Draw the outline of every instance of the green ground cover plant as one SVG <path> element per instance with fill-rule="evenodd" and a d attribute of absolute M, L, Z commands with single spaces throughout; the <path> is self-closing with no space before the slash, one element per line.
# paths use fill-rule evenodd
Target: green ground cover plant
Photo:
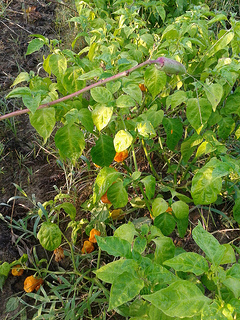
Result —
<path fill-rule="evenodd" d="M 81 208 L 92 215 L 90 219 L 76 220 L 76 211 L 69 194 L 59 193 L 54 199 L 42 204 L 35 202 L 35 221 L 33 235 L 47 251 L 54 251 L 64 242 L 68 247 L 73 269 L 66 277 L 66 270 L 51 271 L 47 261 L 36 262 L 38 275 L 45 278 L 50 290 L 48 294 L 41 285 L 39 293 L 26 293 L 37 301 L 35 319 L 56 319 L 56 314 L 65 319 L 81 319 L 87 312 L 90 320 L 92 316 L 91 306 L 93 302 L 104 307 L 99 319 L 105 319 L 107 313 L 113 310 L 124 317 L 134 319 L 236 319 L 240 316 L 239 293 L 239 263 L 235 260 L 240 248 L 231 244 L 222 245 L 199 224 L 192 231 L 193 238 L 205 256 L 175 247 L 170 236 L 174 230 L 183 239 L 189 227 L 189 211 L 208 205 L 231 224 L 240 225 L 240 163 L 238 146 L 240 135 L 240 93 L 239 86 L 240 22 L 233 13 L 210 10 L 208 6 L 199 2 L 171 1 L 83 1 L 75 0 L 77 14 L 68 21 L 79 31 L 70 47 L 62 49 L 58 40 L 50 40 L 41 35 L 34 35 L 28 46 L 27 55 L 47 47 L 49 54 L 43 57 L 41 74 L 21 72 L 12 85 L 13 89 L 6 98 L 21 98 L 25 109 L 1 116 L 0 121 L 28 112 L 31 123 L 45 143 L 53 135 L 59 158 L 59 163 L 75 166 L 81 161 L 97 165 L 92 194 Z M 78 234 L 84 232 L 89 236 L 91 229 L 97 229 L 102 236 L 97 236 L 98 254 L 94 277 L 91 269 L 80 272 L 83 262 L 95 253 L 79 254 L 74 250 Z M 116 228 L 113 211 L 118 209 L 119 217 L 142 209 L 148 212 L 148 216 L 135 219 Z M 11 265 L 1 264 L 1 287 L 12 266 L 20 263 L 27 269 L 24 258 Z M 230 218 L 216 207 L 224 201 L 232 203 L 232 212 Z M 114 261 L 101 266 L 102 251 L 114 257 Z M 139 164 L 138 152 L 141 150 L 148 170 L 144 170 Z M 64 230 L 60 223 L 62 211 L 69 220 Z M 87 302 L 75 300 L 83 290 L 87 295 Z M 73 229 L 69 240 L 65 234 L 68 228 Z M 79 50 L 77 42 L 84 40 L 85 46 Z M 53 284 L 58 275 L 62 284 Z M 27 198 L 19 186 L 19 191 Z"/>

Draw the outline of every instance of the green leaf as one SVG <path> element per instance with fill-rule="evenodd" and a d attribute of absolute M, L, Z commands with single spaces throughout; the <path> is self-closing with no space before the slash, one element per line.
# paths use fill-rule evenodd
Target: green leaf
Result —
<path fill-rule="evenodd" d="M 103 72 L 103 69 L 101 68 L 97 68 L 95 69 L 90 71 L 79 76 L 78 79 L 79 80 L 87 80 L 91 79 L 95 77 L 99 77 Z"/>
<path fill-rule="evenodd" d="M 153 175 L 149 175 L 140 180 L 144 185 L 146 194 L 148 199 L 149 199 L 149 200 L 153 198 L 155 193 L 156 181 L 155 177 L 151 176 Z"/>
<path fill-rule="evenodd" d="M 96 87 L 90 90 L 91 94 L 91 95 L 93 99 L 97 102 L 101 104 L 104 104 L 112 101 L 113 99 L 112 93 L 106 88 L 104 87 Z"/>
<path fill-rule="evenodd" d="M 150 295 L 143 295 L 142 297 L 146 300 L 150 302 L 156 307 L 163 311 L 166 314 L 171 317 L 181 317 L 179 318 L 187 317 L 191 317 L 196 315 L 200 313 L 206 304 L 209 304 L 211 300 L 203 295 L 200 289 L 195 285 L 189 281 L 179 280 L 172 284 L 167 288 L 158 291 Z"/>
<path fill-rule="evenodd" d="M 204 252 L 206 254 L 206 258 L 216 266 L 219 266 L 224 255 L 225 251 L 225 250 L 224 246 L 221 246 L 216 238 L 205 230 L 203 228 L 201 224 L 199 222 L 198 226 L 193 229 L 192 234 L 194 240 L 197 244 Z"/>
<path fill-rule="evenodd" d="M 184 202 L 180 200 L 181 201 L 177 201 L 172 204 L 172 208 L 173 212 L 177 219 L 183 219 L 188 217 L 189 213 L 189 209 L 188 205 Z"/>
<path fill-rule="evenodd" d="M 64 160 L 69 159 L 75 164 L 76 162 L 82 154 L 82 152 L 85 146 L 85 141 L 84 136 L 82 132 L 77 126 L 73 125 L 65 125 L 64 127 L 60 128 L 57 132 L 55 136 L 55 142 L 56 146 L 59 150 L 60 155 Z"/>
<path fill-rule="evenodd" d="M 30 96 L 31 94 L 31 90 L 27 87 L 19 87 L 14 89 L 6 96 L 7 100 L 9 98 L 19 98 L 25 96 L 25 95 Z"/>
<path fill-rule="evenodd" d="M 207 122 L 212 112 L 212 107 L 208 100 L 203 98 L 198 99 L 196 98 L 192 98 L 187 101 L 187 107 L 186 112 L 187 118 L 190 123 L 195 130 L 199 134 L 204 126 Z"/>
<path fill-rule="evenodd" d="M 135 273 L 138 268 L 138 264 L 135 260 L 131 259 L 119 259 L 121 260 L 114 261 L 107 264 L 103 266 L 95 272 L 96 276 L 101 280 L 105 282 L 110 283 L 112 284 L 116 278 L 124 272 L 126 271 Z"/>
<path fill-rule="evenodd" d="M 229 314 L 232 313 L 227 307 L 228 306 L 224 305 L 224 302 L 220 303 L 219 301 L 215 300 L 210 305 L 206 305 L 203 310 L 201 320 L 230 320 L 234 319 L 232 316 L 228 317 Z M 230 304 L 229 307 L 231 308 Z"/>
<path fill-rule="evenodd" d="M 11 268 L 9 263 L 7 262 L 3 262 L 0 266 L 0 276 L 3 276 L 7 278 Z"/>
<path fill-rule="evenodd" d="M 47 251 L 52 251 L 59 247 L 61 244 L 61 235 L 62 237 L 61 231 L 57 225 L 53 223 L 49 222 L 44 222 L 41 227 L 37 235 L 38 240 L 39 238 L 40 243 L 44 249 L 49 250 Z"/>
<path fill-rule="evenodd" d="M 233 94 L 231 94 L 227 97 L 225 106 L 224 107 L 224 111 L 226 115 L 231 114 L 238 114 L 236 115 L 240 116 L 240 90 L 236 90 Z"/>
<path fill-rule="evenodd" d="M 212 106 L 213 111 L 215 112 L 217 107 L 217 106 L 221 100 L 223 95 L 223 86 L 217 83 L 216 84 L 206 85 L 204 88 L 204 90 L 206 94 L 207 98 L 210 102 Z"/>
<path fill-rule="evenodd" d="M 139 253 L 142 254 L 145 250 L 147 245 L 147 241 L 146 238 L 139 236 L 134 239 L 133 249 L 134 251 Z"/>
<path fill-rule="evenodd" d="M 116 171 L 114 168 L 108 167 L 103 167 L 105 168 L 101 169 L 95 181 L 93 192 L 93 203 L 95 203 L 99 201 L 102 196 L 113 183 L 114 182 L 118 179 L 117 178 L 121 176 L 121 173 Z"/>
<path fill-rule="evenodd" d="M 162 123 L 167 134 L 167 145 L 169 149 L 173 151 L 175 148 L 177 144 L 182 137 L 183 132 L 183 128 L 181 120 L 177 118 L 164 118 Z"/>
<path fill-rule="evenodd" d="M 159 284 L 159 283 L 163 286 L 169 285 L 179 279 L 178 278 L 177 276 L 176 276 L 165 267 L 154 262 L 150 262 L 152 263 L 144 270 L 144 272 L 147 278 L 151 283 L 152 285 Z"/>
<path fill-rule="evenodd" d="M 45 44 L 43 40 L 39 38 L 35 38 L 37 39 L 33 39 L 29 44 L 27 50 L 26 55 L 32 54 L 32 53 L 40 50 L 44 45 Z"/>
<path fill-rule="evenodd" d="M 154 220 L 154 226 L 155 226 L 160 229 L 164 236 L 167 236 L 171 234 L 175 228 L 176 222 L 173 216 L 166 212 L 163 213 L 157 216 Z"/>
<path fill-rule="evenodd" d="M 93 128 L 94 126 L 92 118 L 92 115 L 90 111 L 86 108 L 83 108 L 78 111 L 77 116 L 80 121 L 85 128 L 88 132 L 93 132 Z"/>
<path fill-rule="evenodd" d="M 128 84 L 128 86 L 122 88 L 123 92 L 127 93 L 130 97 L 134 99 L 139 105 L 141 105 L 142 99 L 142 94 L 141 90 L 138 85 L 134 84 Z"/>
<path fill-rule="evenodd" d="M 40 104 L 41 100 L 41 95 L 39 94 L 34 95 L 32 92 L 30 95 L 23 95 L 22 98 L 24 105 L 30 110 L 32 114 L 35 113 Z"/>
<path fill-rule="evenodd" d="M 181 153 L 183 157 L 184 162 L 188 162 L 188 161 L 193 154 L 193 153 L 197 146 L 198 145 L 203 141 L 203 138 L 200 136 L 195 132 L 192 136 L 184 140 L 182 144 L 181 145 Z"/>
<path fill-rule="evenodd" d="M 225 247 L 225 252 L 223 257 L 220 263 L 220 265 L 234 263 L 236 262 L 236 258 L 235 253 L 231 245 L 229 244 L 222 244 L 223 247 Z"/>
<path fill-rule="evenodd" d="M 226 117 L 222 117 L 222 118 L 219 122 L 218 133 L 219 137 L 225 140 L 229 137 L 234 130 L 235 128 L 235 123 L 234 119 L 230 116 Z"/>
<path fill-rule="evenodd" d="M 163 264 L 164 261 L 171 259 L 174 255 L 175 251 L 175 247 L 171 238 L 163 236 L 153 239 L 156 245 L 156 249 L 154 255 L 154 261 L 159 264 Z"/>
<path fill-rule="evenodd" d="M 208 271 L 209 267 L 208 268 L 208 263 L 206 259 L 200 255 L 196 253 L 192 252 L 187 252 L 180 254 L 173 258 L 164 262 L 163 264 L 168 266 L 172 268 L 176 271 L 191 272 L 198 276 Z"/>
<path fill-rule="evenodd" d="M 114 145 L 116 152 L 121 152 L 125 150 L 132 144 L 133 138 L 131 134 L 127 131 L 121 130 L 119 131 L 118 131 L 114 138 Z"/>
<path fill-rule="evenodd" d="M 235 202 L 235 204 L 233 208 L 233 216 L 236 222 L 240 224 L 240 198 L 237 198 Z"/>
<path fill-rule="evenodd" d="M 177 226 L 179 235 L 182 239 L 185 235 L 188 227 L 189 220 L 188 222 L 188 217 L 187 217 L 183 219 L 177 219 L 176 217 Z"/>
<path fill-rule="evenodd" d="M 225 31 L 227 32 L 222 36 L 216 42 L 211 48 L 208 53 L 207 56 L 210 57 L 220 50 L 228 48 L 228 44 L 231 42 L 234 37 L 234 32 Z"/>
<path fill-rule="evenodd" d="M 151 121 L 145 121 L 137 123 L 137 128 L 139 135 L 140 135 L 145 138 L 150 139 L 156 136 L 156 133 L 151 123 L 149 122 Z"/>
<path fill-rule="evenodd" d="M 50 68 L 52 73 L 58 78 L 60 79 L 64 76 L 65 72 L 67 69 L 67 61 L 65 57 L 65 56 L 58 54 L 52 54 L 49 59 L 49 68 Z"/>
<path fill-rule="evenodd" d="M 107 89 L 113 94 L 119 90 L 121 86 L 121 82 L 119 81 L 109 81 L 111 82 L 107 82 L 106 85 Z"/>
<path fill-rule="evenodd" d="M 63 76 L 62 80 L 62 84 L 64 88 L 67 92 L 69 94 L 76 92 L 84 88 L 86 84 L 85 81 L 83 81 L 79 80 L 79 76 L 82 72 L 82 69 L 78 67 L 69 67 L 71 68 L 67 68 L 67 69 Z"/>
<path fill-rule="evenodd" d="M 116 153 L 115 150 L 112 137 L 104 135 L 101 134 L 96 142 L 96 144 L 91 150 L 91 155 L 93 163 L 94 163 L 101 167 L 105 167 L 103 166 L 109 167 L 113 160 Z"/>
<path fill-rule="evenodd" d="M 100 131 L 107 126 L 111 119 L 113 112 L 113 108 L 111 107 L 101 106 L 97 106 L 92 112 L 92 116 L 94 125 L 96 126 L 99 131 Z"/>
<path fill-rule="evenodd" d="M 127 241 L 123 239 L 117 238 L 119 237 L 110 236 L 103 238 L 104 237 L 95 236 L 97 240 L 98 245 L 102 250 L 107 252 L 110 255 L 112 255 L 116 257 L 124 257 L 128 259 L 131 259 L 132 257 L 131 248 L 131 244 Z"/>
<path fill-rule="evenodd" d="M 124 224 L 117 228 L 114 233 L 114 237 L 119 237 L 117 238 L 123 239 L 127 241 L 128 241 L 131 245 L 133 241 L 135 235 L 138 235 L 138 232 L 136 231 L 133 223 L 129 221 L 127 224 Z"/>
<path fill-rule="evenodd" d="M 222 185 L 222 181 L 221 177 L 215 176 L 213 173 L 216 166 L 215 159 L 217 158 L 212 158 L 209 162 L 196 173 L 192 181 L 191 194 L 195 204 L 201 204 L 201 205 L 205 204 L 209 204 L 214 202 L 217 200 L 217 196 L 221 191 Z"/>
<path fill-rule="evenodd" d="M 144 286 L 144 281 L 138 277 L 126 271 L 116 278 L 112 285 L 110 292 L 109 306 L 108 310 L 111 310 L 131 300 L 137 295 L 138 295 L 141 290 Z"/>
<path fill-rule="evenodd" d="M 9 298 L 6 304 L 6 312 L 8 313 L 13 311 L 17 309 L 19 305 L 19 301 L 20 302 L 18 297 L 12 297 L 10 298 Z"/>
<path fill-rule="evenodd" d="M 64 203 L 58 205 L 55 209 L 58 210 L 63 209 L 69 216 L 72 221 L 74 221 L 76 216 L 76 209 L 73 204 L 68 202 L 64 202 Z"/>
<path fill-rule="evenodd" d="M 117 107 L 122 108 L 132 107 L 135 106 L 136 103 L 134 99 L 128 95 L 122 95 L 117 98 L 116 103 Z"/>
<path fill-rule="evenodd" d="M 50 107 L 48 108 L 40 109 L 35 112 L 34 114 L 30 114 L 29 117 L 31 125 L 36 129 L 40 136 L 44 139 L 44 143 L 45 143 L 47 139 L 51 134 L 54 128 L 56 122 L 55 115 L 55 108 Z"/>
<path fill-rule="evenodd" d="M 113 205 L 115 209 L 125 207 L 128 202 L 128 194 L 126 190 L 123 185 L 123 181 L 119 181 L 110 186 L 107 192 L 107 196 L 109 200 Z"/>
<path fill-rule="evenodd" d="M 152 94 L 153 98 L 153 99 L 162 91 L 166 84 L 167 78 L 166 74 L 162 71 L 158 70 L 155 66 L 152 65 L 147 68 L 145 72 L 144 77 L 145 84 L 151 94 Z"/>
<path fill-rule="evenodd" d="M 167 110 L 171 105 L 171 108 L 172 110 L 176 108 L 177 106 L 181 104 L 187 100 L 187 93 L 183 91 L 175 91 L 172 95 L 168 96 L 166 100 L 166 106 Z"/>
<path fill-rule="evenodd" d="M 163 110 L 157 110 L 157 105 L 153 105 L 152 107 L 145 112 L 140 115 L 140 118 L 146 121 L 148 121 L 152 124 L 153 128 L 158 128 L 159 126 L 162 122 L 164 115 L 164 114 Z"/>
<path fill-rule="evenodd" d="M 223 280 L 223 284 L 228 288 L 234 293 L 235 298 L 239 298 L 240 296 L 240 265 L 239 263 L 235 263 L 226 273 L 226 279 Z"/>
<path fill-rule="evenodd" d="M 158 198 L 154 199 L 154 200 L 152 204 L 152 213 L 154 217 L 156 217 L 164 212 L 168 209 L 168 203 L 162 198 Z"/>
<path fill-rule="evenodd" d="M 14 81 L 12 85 L 10 86 L 12 87 L 20 83 L 25 81 L 29 82 L 30 78 L 29 74 L 26 72 L 21 72 Z"/>

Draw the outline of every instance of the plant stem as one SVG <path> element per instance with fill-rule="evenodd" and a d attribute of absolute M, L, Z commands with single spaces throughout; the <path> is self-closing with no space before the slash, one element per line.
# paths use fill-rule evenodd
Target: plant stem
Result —
<path fill-rule="evenodd" d="M 144 140 L 142 138 L 142 143 L 145 154 L 150 166 L 152 172 L 154 176 L 157 180 L 161 180 L 160 176 L 158 174 L 155 169 L 153 165 L 150 157 L 147 150 L 146 145 Z"/>
<path fill-rule="evenodd" d="M 101 80 L 82 89 L 78 91 L 68 95 L 55 100 L 39 106 L 37 110 L 45 108 L 56 104 L 73 98 L 79 95 L 96 87 L 104 84 L 118 79 L 122 77 L 127 76 L 132 72 L 144 66 L 152 63 L 156 63 L 156 61 L 154 60 L 147 60 L 140 64 L 125 71 L 119 73 L 113 76 Z M 30 110 L 28 109 L 24 109 L 22 110 L 14 111 L 14 112 L 0 116 L 0 121 L 9 118 L 23 114 L 30 112 Z"/>

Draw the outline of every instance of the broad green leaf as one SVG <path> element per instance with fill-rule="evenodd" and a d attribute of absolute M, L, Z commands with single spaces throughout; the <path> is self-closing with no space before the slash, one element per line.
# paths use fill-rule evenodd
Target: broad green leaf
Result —
<path fill-rule="evenodd" d="M 134 84 L 128 84 L 128 86 L 122 88 L 123 92 L 127 93 L 130 97 L 134 99 L 139 105 L 141 105 L 142 99 L 142 93 L 138 85 Z"/>
<path fill-rule="evenodd" d="M 74 163 L 75 163 L 82 154 L 82 152 L 85 146 L 85 142 L 84 135 L 80 129 L 77 126 L 73 125 L 65 125 L 64 127 L 60 128 L 57 132 L 55 136 L 55 142 L 56 146 L 59 150 L 60 155 L 64 160 L 69 159 Z"/>
<path fill-rule="evenodd" d="M 223 244 L 221 245 L 225 248 L 225 252 L 223 257 L 220 263 L 221 265 L 226 264 L 234 263 L 236 262 L 236 258 L 234 250 L 230 244 Z"/>
<path fill-rule="evenodd" d="M 199 222 L 198 226 L 193 229 L 192 234 L 194 240 L 197 244 L 203 251 L 206 255 L 206 258 L 216 266 L 219 266 L 224 255 L 225 251 L 225 250 L 224 246 L 221 246 L 216 238 L 205 230 L 203 228 L 201 224 Z"/>
<path fill-rule="evenodd" d="M 152 95 L 153 97 L 153 99 L 162 91 L 166 84 L 167 77 L 165 73 L 164 72 L 159 70 L 154 66 L 152 65 L 147 68 L 145 72 L 144 77 L 145 84 L 149 91 Z"/>
<path fill-rule="evenodd" d="M 145 188 L 145 190 L 147 197 L 149 200 L 153 198 L 155 193 L 156 181 L 155 177 L 151 176 L 153 175 L 149 175 L 140 180 L 143 184 Z"/>
<path fill-rule="evenodd" d="M 187 118 L 190 123 L 195 130 L 199 134 L 204 126 L 207 122 L 212 112 L 212 107 L 208 100 L 203 98 L 198 99 L 196 98 L 192 98 L 187 101 L 187 107 L 186 112 Z"/>
<path fill-rule="evenodd" d="M 61 238 L 62 236 L 61 231 L 57 225 L 53 223 L 49 222 L 44 222 L 41 227 L 37 235 L 38 240 L 39 238 L 40 243 L 44 249 L 49 250 L 47 251 L 52 251 L 59 247 L 61 244 Z"/>
<path fill-rule="evenodd" d="M 175 148 L 177 144 L 182 137 L 183 132 L 183 128 L 181 120 L 178 118 L 167 118 L 165 117 L 162 122 L 165 130 L 167 134 L 167 145 L 169 149 L 173 151 Z"/>
<path fill-rule="evenodd" d="M 208 24 L 209 26 L 215 23 L 216 22 L 220 21 L 227 20 L 227 19 L 226 15 L 225 15 L 221 13 L 222 14 L 216 14 L 216 16 L 210 20 L 209 19 Z"/>
<path fill-rule="evenodd" d="M 158 264 L 162 265 L 164 261 L 168 260 L 172 258 L 173 258 L 175 251 L 175 247 L 171 238 L 163 236 L 153 239 L 153 243 L 154 241 L 156 245 L 156 249 L 154 255 L 154 262 L 158 263 Z"/>
<path fill-rule="evenodd" d="M 121 130 L 117 132 L 114 138 L 114 145 L 116 152 L 121 152 L 125 150 L 132 144 L 133 138 L 131 134 L 127 131 Z"/>
<path fill-rule="evenodd" d="M 164 115 L 164 114 L 163 110 L 157 110 L 157 105 L 155 105 L 148 110 L 140 115 L 140 118 L 144 120 L 148 121 L 152 124 L 153 128 L 157 128 L 162 122 Z"/>
<path fill-rule="evenodd" d="M 139 135 L 140 135 L 145 138 L 149 139 L 155 137 L 156 135 L 156 133 L 150 121 L 145 121 L 137 123 L 137 128 Z"/>
<path fill-rule="evenodd" d="M 35 112 L 34 114 L 30 114 L 29 117 L 32 126 L 36 129 L 39 134 L 44 140 L 45 143 L 47 139 L 51 134 L 54 128 L 56 120 L 55 119 L 55 109 L 51 107 L 48 108 L 40 109 Z"/>
<path fill-rule="evenodd" d="M 224 302 L 220 303 L 219 301 L 215 300 L 209 305 L 205 305 L 205 307 L 203 308 L 201 320 L 232 320 L 234 319 L 232 316 L 228 317 L 232 312 L 228 309 L 226 305 L 224 305 Z M 229 306 L 231 307 L 230 304 Z"/>
<path fill-rule="evenodd" d="M 82 69 L 78 67 L 70 67 L 69 69 L 68 67 L 64 74 L 62 80 L 62 84 L 64 88 L 67 92 L 69 94 L 76 92 L 84 88 L 87 82 L 79 80 L 79 75 L 82 74 Z"/>
<path fill-rule="evenodd" d="M 235 134 L 236 137 L 239 141 L 240 137 L 240 126 L 239 126 L 236 131 Z"/>
<path fill-rule="evenodd" d="M 7 278 L 11 268 L 9 263 L 7 262 L 3 262 L 0 266 L 0 287 L 1 291 L 3 288 L 3 286 Z"/>
<path fill-rule="evenodd" d="M 156 5 L 156 9 L 163 22 L 165 21 L 166 13 L 163 6 L 162 5 L 158 5 L 157 7 Z"/>
<path fill-rule="evenodd" d="M 79 120 L 88 132 L 93 132 L 93 128 L 94 126 L 91 112 L 86 108 L 83 108 L 79 110 L 77 115 Z"/>
<path fill-rule="evenodd" d="M 223 284 L 228 288 L 234 293 L 235 298 L 239 298 L 240 296 L 240 265 L 239 263 L 235 263 L 226 273 L 226 279 L 223 280 Z"/>
<path fill-rule="evenodd" d="M 181 153 L 185 162 L 187 162 L 193 154 L 198 144 L 199 145 L 203 140 L 204 139 L 195 132 L 192 136 L 184 140 L 182 144 L 181 145 Z"/>
<path fill-rule="evenodd" d="M 152 48 L 152 47 L 154 43 L 154 39 L 152 35 L 147 33 L 146 33 L 140 36 L 141 41 L 140 39 L 140 44 L 144 45 L 145 46 L 149 49 Z"/>
<path fill-rule="evenodd" d="M 106 88 L 104 87 L 96 87 L 90 90 L 91 94 L 91 95 L 93 99 L 97 102 L 101 104 L 104 104 L 112 101 L 113 99 L 112 93 Z"/>
<path fill-rule="evenodd" d="M 62 79 L 63 75 L 64 77 L 65 72 L 67 69 L 67 60 L 65 57 L 65 56 L 58 54 L 52 54 L 49 59 L 49 67 L 51 70 L 51 71 L 57 78 Z"/>
<path fill-rule="evenodd" d="M 91 150 L 91 155 L 93 163 L 94 163 L 101 167 L 105 167 L 103 166 L 109 167 L 113 160 L 116 153 L 115 150 L 112 137 L 101 134 L 96 142 L 96 144 Z"/>
<path fill-rule="evenodd" d="M 168 203 L 162 198 L 158 198 L 154 199 L 154 200 L 152 204 L 152 213 L 154 217 L 156 217 L 164 212 L 168 209 Z"/>
<path fill-rule="evenodd" d="M 162 311 L 153 305 L 150 305 L 149 316 L 145 319 L 148 320 L 202 320 L 200 315 L 193 316 L 189 318 L 190 317 L 171 317 L 167 315 Z M 138 320 L 144 320 L 142 319 L 135 319 Z M 133 320 L 135 320 L 134 317 Z M 132 320 L 131 318 L 130 320 Z"/>
<path fill-rule="evenodd" d="M 93 203 L 95 203 L 99 201 L 102 196 L 113 183 L 114 182 L 118 179 L 117 178 L 121 176 L 121 173 L 116 171 L 114 168 L 108 167 L 103 167 L 105 168 L 101 169 L 96 179 L 94 184 L 93 197 Z"/>
<path fill-rule="evenodd" d="M 223 86 L 218 83 L 214 84 L 208 85 L 207 84 L 204 88 L 207 98 L 210 102 L 212 106 L 213 111 L 215 112 L 217 107 L 217 106 L 221 100 L 223 95 Z"/>
<path fill-rule="evenodd" d="M 31 93 L 31 95 L 23 95 L 22 98 L 24 105 L 30 110 L 32 114 L 35 113 L 40 104 L 41 100 L 41 96 L 42 95 L 38 94 Z"/>
<path fill-rule="evenodd" d="M 191 317 L 196 315 L 200 313 L 206 304 L 209 304 L 211 300 L 203 295 L 200 289 L 195 285 L 189 281 L 179 280 L 172 284 L 167 288 L 158 291 L 150 295 L 143 295 L 142 297 L 146 300 L 150 302 L 156 307 L 163 311 L 166 314 L 171 317 Z"/>
<path fill-rule="evenodd" d="M 122 95 L 117 98 L 116 103 L 117 107 L 122 108 L 132 107 L 135 106 L 136 103 L 134 99 L 128 95 Z"/>
<path fill-rule="evenodd" d="M 96 276 L 101 280 L 105 282 L 110 283 L 112 284 L 116 278 L 124 272 L 126 271 L 135 273 L 138 268 L 138 264 L 135 260 L 131 259 L 119 259 L 121 260 L 114 261 L 107 264 L 103 266 L 95 272 Z"/>
<path fill-rule="evenodd" d="M 235 123 L 234 119 L 230 116 L 226 116 L 228 117 L 222 117 L 222 118 L 219 122 L 218 133 L 219 137 L 225 140 L 229 137 L 234 130 L 235 128 Z"/>
<path fill-rule="evenodd" d="M 25 95 L 30 96 L 31 94 L 31 90 L 27 87 L 19 87 L 14 89 L 6 96 L 7 100 L 9 98 L 19 98 L 24 96 Z"/>
<path fill-rule="evenodd" d="M 151 264 L 145 268 L 144 273 L 147 278 L 151 283 L 152 286 L 155 286 L 156 284 L 160 284 L 164 286 L 168 285 L 174 282 L 179 278 L 176 276 L 165 267 L 156 263 L 151 261 Z"/>
<path fill-rule="evenodd" d="M 103 72 L 103 69 L 101 68 L 97 68 L 95 69 L 90 71 L 86 73 L 82 74 L 78 77 L 78 80 L 87 80 L 91 79 L 95 77 L 99 77 Z"/>
<path fill-rule="evenodd" d="M 166 107 L 167 109 L 171 106 L 172 111 L 173 109 L 187 100 L 187 93 L 184 91 L 175 91 L 172 95 L 168 96 L 166 100 Z"/>
<path fill-rule="evenodd" d="M 97 240 L 98 246 L 104 251 L 105 251 L 110 255 L 112 255 L 116 257 L 124 257 L 128 259 L 130 259 L 132 258 L 131 249 L 131 245 L 127 240 L 121 239 L 117 237 L 112 236 L 104 237 L 95 236 Z"/>
<path fill-rule="evenodd" d="M 112 285 L 110 292 L 109 306 L 108 310 L 111 310 L 131 300 L 137 295 L 138 295 L 141 290 L 144 286 L 144 281 L 138 277 L 129 272 L 126 271 L 116 278 Z"/>
<path fill-rule="evenodd" d="M 154 220 L 154 226 L 155 226 L 160 229 L 164 236 L 167 236 L 171 234 L 175 228 L 176 224 L 176 222 L 173 216 L 166 212 L 163 213 L 157 216 Z"/>
<path fill-rule="evenodd" d="M 113 109 L 112 107 L 100 106 L 96 106 L 94 110 L 92 112 L 92 116 L 94 125 L 96 126 L 99 131 L 100 131 L 107 126 L 111 119 L 113 113 Z"/>
<path fill-rule="evenodd" d="M 29 82 L 30 78 L 29 74 L 26 72 L 21 72 L 14 81 L 12 85 L 9 87 L 12 87 L 20 83 L 25 81 Z"/>
<path fill-rule="evenodd" d="M 119 81 L 111 81 L 107 83 L 106 84 L 106 88 L 113 94 L 119 90 L 121 86 L 121 82 Z"/>
<path fill-rule="evenodd" d="M 238 114 L 236 115 L 240 116 L 240 89 L 237 89 L 234 93 L 229 95 L 226 100 L 226 103 L 224 107 L 224 111 L 226 115 L 231 114 Z"/>
<path fill-rule="evenodd" d="M 6 304 L 6 312 L 8 313 L 13 311 L 17 309 L 19 305 L 20 301 L 19 297 L 13 297 L 9 298 Z"/>
<path fill-rule="evenodd" d="M 113 205 L 115 209 L 120 208 L 121 208 L 127 205 L 128 201 L 128 194 L 126 190 L 123 185 L 123 181 L 119 181 L 110 186 L 107 192 L 107 196 L 109 200 Z"/>
<path fill-rule="evenodd" d="M 76 216 L 76 209 L 73 204 L 68 202 L 65 202 L 60 204 L 54 209 L 60 211 L 58 210 L 63 209 L 69 216 L 72 221 L 74 221 Z"/>
<path fill-rule="evenodd" d="M 217 195 L 221 192 L 222 184 L 222 180 L 220 177 L 216 177 L 213 175 L 214 167 L 211 163 L 213 159 L 214 158 L 212 158 L 207 165 L 206 165 L 197 172 L 194 177 L 192 181 L 191 194 L 195 204 L 202 204 L 200 205 L 206 204 L 210 204 L 216 201 L 217 199 Z"/>
<path fill-rule="evenodd" d="M 45 44 L 43 40 L 39 38 L 35 38 L 37 39 L 33 39 L 29 44 L 27 50 L 26 55 L 32 54 L 32 53 L 40 50 L 44 45 Z"/>
<path fill-rule="evenodd" d="M 134 251 L 139 253 L 142 254 L 145 250 L 147 245 L 147 241 L 145 237 L 144 237 L 139 236 L 134 239 L 133 248 Z"/>
<path fill-rule="evenodd" d="M 178 201 L 177 201 L 172 204 L 172 208 L 173 212 L 177 219 L 183 219 L 188 217 L 189 213 L 189 209 L 188 205 L 184 202 L 180 200 Z"/>
<path fill-rule="evenodd" d="M 124 224 L 117 228 L 114 233 L 114 237 L 119 237 L 117 238 L 123 239 L 127 241 L 131 244 L 132 244 L 133 240 L 135 235 L 138 235 L 138 232 L 136 231 L 133 223 L 129 221 L 128 224 Z"/>
<path fill-rule="evenodd" d="M 187 252 L 180 254 L 173 258 L 164 262 L 163 264 L 168 266 L 172 268 L 176 271 L 191 272 L 198 276 L 208 271 L 209 268 L 207 260 L 205 258 L 198 254 L 193 252 Z"/>
<path fill-rule="evenodd" d="M 180 237 L 183 238 L 185 236 L 188 226 L 189 220 L 188 222 L 188 217 L 187 217 L 183 219 L 179 219 L 175 218 L 176 219 L 178 232 Z"/>
<path fill-rule="evenodd" d="M 210 57 L 220 50 L 228 48 L 228 44 L 231 42 L 234 37 L 234 32 L 232 32 L 226 31 L 226 33 L 218 39 L 215 43 L 211 48 L 208 53 L 207 56 Z"/>

